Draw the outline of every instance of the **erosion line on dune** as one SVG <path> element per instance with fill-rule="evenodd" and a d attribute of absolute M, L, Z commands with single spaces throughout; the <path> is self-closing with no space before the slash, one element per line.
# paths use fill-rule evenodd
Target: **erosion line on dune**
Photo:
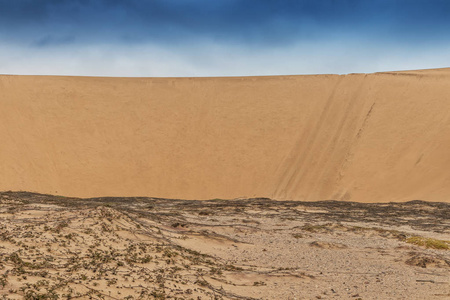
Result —
<path fill-rule="evenodd" d="M 364 90 L 364 85 L 366 81 L 366 74 L 363 78 L 359 78 L 360 82 L 355 91 L 351 91 L 344 95 L 343 102 L 348 102 L 341 117 L 337 119 L 337 126 L 333 126 L 330 132 L 331 138 L 329 138 L 324 147 L 325 151 L 319 151 L 316 165 L 319 173 L 316 177 L 314 182 L 310 186 L 310 193 L 308 198 L 320 196 L 319 198 L 325 197 L 332 191 L 334 194 L 339 173 L 342 172 L 340 167 L 345 161 L 345 155 L 353 145 L 352 137 L 351 136 L 357 126 L 351 117 L 353 112 L 357 110 L 356 116 L 363 109 L 365 100 L 361 98 L 361 94 Z M 326 187 L 328 193 L 323 193 Z M 335 117 L 340 117 L 339 114 Z"/>
<path fill-rule="evenodd" d="M 330 107 L 341 84 L 345 77 L 345 74 L 339 77 L 330 94 L 325 102 L 321 112 L 314 124 L 312 130 L 308 131 L 302 128 L 298 129 L 302 132 L 298 138 L 293 148 L 282 164 L 280 170 L 282 173 L 277 181 L 276 189 L 274 193 L 274 198 L 282 198 L 291 197 L 288 194 L 289 190 L 292 189 L 293 182 L 298 182 L 298 180 L 305 171 L 303 166 L 310 157 L 316 140 L 325 122 L 330 111 Z"/>

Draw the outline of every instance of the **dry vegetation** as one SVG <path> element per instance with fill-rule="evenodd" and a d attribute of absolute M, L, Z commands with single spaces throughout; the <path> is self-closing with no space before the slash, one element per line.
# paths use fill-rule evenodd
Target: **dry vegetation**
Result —
<path fill-rule="evenodd" d="M 450 204 L 416 201 L 407 203 L 365 204 L 332 201 L 314 202 L 284 202 L 266 199 L 190 201 L 143 198 L 106 198 L 78 199 L 19 192 L 0 193 L 0 294 L 3 299 L 290 299 L 402 299 L 444 299 L 450 296 L 450 254 L 449 250 L 450 222 Z"/>

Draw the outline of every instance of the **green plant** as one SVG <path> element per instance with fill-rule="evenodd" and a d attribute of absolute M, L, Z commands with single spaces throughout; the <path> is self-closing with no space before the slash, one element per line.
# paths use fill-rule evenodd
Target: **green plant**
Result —
<path fill-rule="evenodd" d="M 414 244 L 419 246 L 423 246 L 427 248 L 448 250 L 449 248 L 450 242 L 448 241 L 441 240 L 430 238 L 426 238 L 418 236 L 413 236 L 406 239 L 406 243 Z"/>

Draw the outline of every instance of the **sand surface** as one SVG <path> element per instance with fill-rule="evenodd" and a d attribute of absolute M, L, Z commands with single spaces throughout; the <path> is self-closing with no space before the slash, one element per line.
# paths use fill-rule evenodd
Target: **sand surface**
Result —
<path fill-rule="evenodd" d="M 186 199 L 269 197 L 273 199 L 314 200 L 330 199 L 370 202 L 406 201 L 415 199 L 450 202 L 450 69 L 368 74 L 226 78 L 108 78 L 29 76 L 0 76 L 0 190 L 23 190 L 79 197 L 110 196 L 145 196 Z"/>
<path fill-rule="evenodd" d="M 331 201 L 314 202 L 280 201 L 261 199 L 194 201 L 147 198 L 112 198 L 78 199 L 26 193 L 0 193 L 0 298 L 7 299 L 244 299 L 298 299 L 418 299 L 450 299 L 450 204 L 419 201 L 384 204 L 371 204 Z"/>

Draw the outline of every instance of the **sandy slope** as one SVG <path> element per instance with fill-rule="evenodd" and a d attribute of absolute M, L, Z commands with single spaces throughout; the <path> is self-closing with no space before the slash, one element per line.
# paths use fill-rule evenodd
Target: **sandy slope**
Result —
<path fill-rule="evenodd" d="M 196 201 L 146 198 L 99 198 L 79 199 L 27 193 L 0 193 L 0 299 L 7 299 L 213 299 L 217 300 L 296 299 L 406 299 L 429 300 L 450 299 L 450 204 L 420 201 L 386 204 L 377 203 L 281 201 L 261 199 Z"/>
<path fill-rule="evenodd" d="M 143 195 L 157 197 L 192 199 L 252 197 L 305 200 L 335 199 L 368 202 L 413 200 L 450 201 L 450 69 L 369 74 L 227 78 L 107 78 L 28 76 L 0 76 L 0 190 L 24 190 L 84 197 L 112 195 L 129 196 Z"/>

